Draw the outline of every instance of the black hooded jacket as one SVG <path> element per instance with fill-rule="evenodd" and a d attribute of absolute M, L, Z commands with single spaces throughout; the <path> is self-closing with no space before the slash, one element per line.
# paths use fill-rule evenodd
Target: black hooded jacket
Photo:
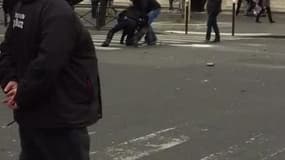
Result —
<path fill-rule="evenodd" d="M 82 26 L 79 20 L 69 4 L 64 0 L 18 0 L 11 15 L 12 19 L 6 32 L 5 38 L 0 47 L 0 78 L 1 88 L 5 87 L 8 82 L 13 80 L 18 82 L 18 88 L 15 100 L 19 108 L 14 113 L 15 120 L 23 127 L 49 128 L 62 127 L 82 127 L 90 125 L 96 122 L 102 115 L 99 78 L 97 60 L 93 43 L 90 35 L 86 29 Z"/>
<path fill-rule="evenodd" d="M 208 0 L 207 3 L 207 10 L 208 14 L 217 14 L 221 12 L 222 10 L 222 0 Z"/>

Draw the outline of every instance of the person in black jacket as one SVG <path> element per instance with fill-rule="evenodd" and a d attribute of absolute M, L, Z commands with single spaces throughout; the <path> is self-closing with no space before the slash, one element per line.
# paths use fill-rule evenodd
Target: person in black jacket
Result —
<path fill-rule="evenodd" d="M 220 34 L 217 22 L 217 17 L 221 11 L 222 0 L 208 0 L 207 4 L 208 20 L 207 25 L 206 42 L 208 42 L 210 41 L 212 28 L 214 29 L 215 34 L 215 38 L 213 42 L 220 42 Z"/>
<path fill-rule="evenodd" d="M 102 116 L 102 111 L 99 76 L 97 60 L 93 43 L 89 32 L 85 29 L 67 1 L 63 0 L 16 0 L 18 2 L 8 8 L 13 8 L 11 20 L 6 32 L 4 41 L 0 44 L 0 84 L 6 96 L 3 102 L 14 111 L 14 118 L 19 126 L 19 132 L 21 143 L 21 149 L 20 160 L 89 160 L 89 150 L 90 142 L 87 127 L 97 122 Z"/>
<path fill-rule="evenodd" d="M 157 0 L 131 0 L 133 3 L 134 7 L 146 14 L 147 14 L 148 18 L 148 27 L 144 27 L 135 37 L 135 43 L 136 45 L 144 33 L 145 34 L 146 34 L 145 38 L 145 42 L 149 45 L 155 45 L 157 41 L 157 38 L 153 29 L 151 25 L 158 17 L 160 14 L 160 12 L 161 6 Z"/>

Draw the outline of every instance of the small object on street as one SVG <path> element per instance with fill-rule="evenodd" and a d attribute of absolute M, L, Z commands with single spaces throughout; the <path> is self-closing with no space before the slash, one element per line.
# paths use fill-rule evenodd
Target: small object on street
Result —
<path fill-rule="evenodd" d="M 208 62 L 207 61 L 206 66 L 210 67 L 214 67 L 215 65 L 216 64 L 212 62 Z"/>

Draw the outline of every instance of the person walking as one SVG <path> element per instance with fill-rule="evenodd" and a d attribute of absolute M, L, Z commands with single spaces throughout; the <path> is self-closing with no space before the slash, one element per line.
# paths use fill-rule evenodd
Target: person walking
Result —
<path fill-rule="evenodd" d="M 220 34 L 217 22 L 217 17 L 221 11 L 222 0 L 208 0 L 207 5 L 207 11 L 208 15 L 207 26 L 206 37 L 206 41 L 207 43 L 210 42 L 211 35 L 212 29 L 212 27 L 215 33 L 215 40 L 214 38 L 213 42 L 220 42 Z"/>
<path fill-rule="evenodd" d="M 260 18 L 262 14 L 266 11 L 267 13 L 268 19 L 270 23 L 275 23 L 275 22 L 272 17 L 272 14 L 270 4 L 270 0 L 259 0 L 258 3 L 258 5 L 261 9 L 257 15 L 256 18 L 256 23 L 261 23 Z"/>
<path fill-rule="evenodd" d="M 7 7 L 14 10 L 11 13 L 11 20 L 5 34 L 5 38 L 0 47 L 0 83 L 5 95 L 4 103 L 14 112 L 14 119 L 18 123 L 21 149 L 19 160 L 89 160 L 90 138 L 88 134 L 87 127 L 95 123 L 102 118 L 102 108 L 99 77 L 97 60 L 94 46 L 90 34 L 83 26 L 70 5 L 66 0 L 17 0 L 16 4 Z"/>

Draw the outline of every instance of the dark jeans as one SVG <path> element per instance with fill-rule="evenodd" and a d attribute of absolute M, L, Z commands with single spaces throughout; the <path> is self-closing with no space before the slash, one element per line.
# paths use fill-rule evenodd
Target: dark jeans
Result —
<path fill-rule="evenodd" d="M 21 143 L 21 152 L 19 160 L 89 160 L 89 153 L 90 141 L 87 129 L 85 128 L 62 128 L 42 129 L 26 128 L 20 127 L 19 132 Z"/>
<path fill-rule="evenodd" d="M 217 17 L 219 13 L 210 13 L 208 16 L 207 28 L 206 39 L 206 40 L 210 40 L 211 36 L 212 28 L 214 29 L 215 34 L 215 38 L 216 40 L 220 40 L 220 34 L 217 22 Z"/>

